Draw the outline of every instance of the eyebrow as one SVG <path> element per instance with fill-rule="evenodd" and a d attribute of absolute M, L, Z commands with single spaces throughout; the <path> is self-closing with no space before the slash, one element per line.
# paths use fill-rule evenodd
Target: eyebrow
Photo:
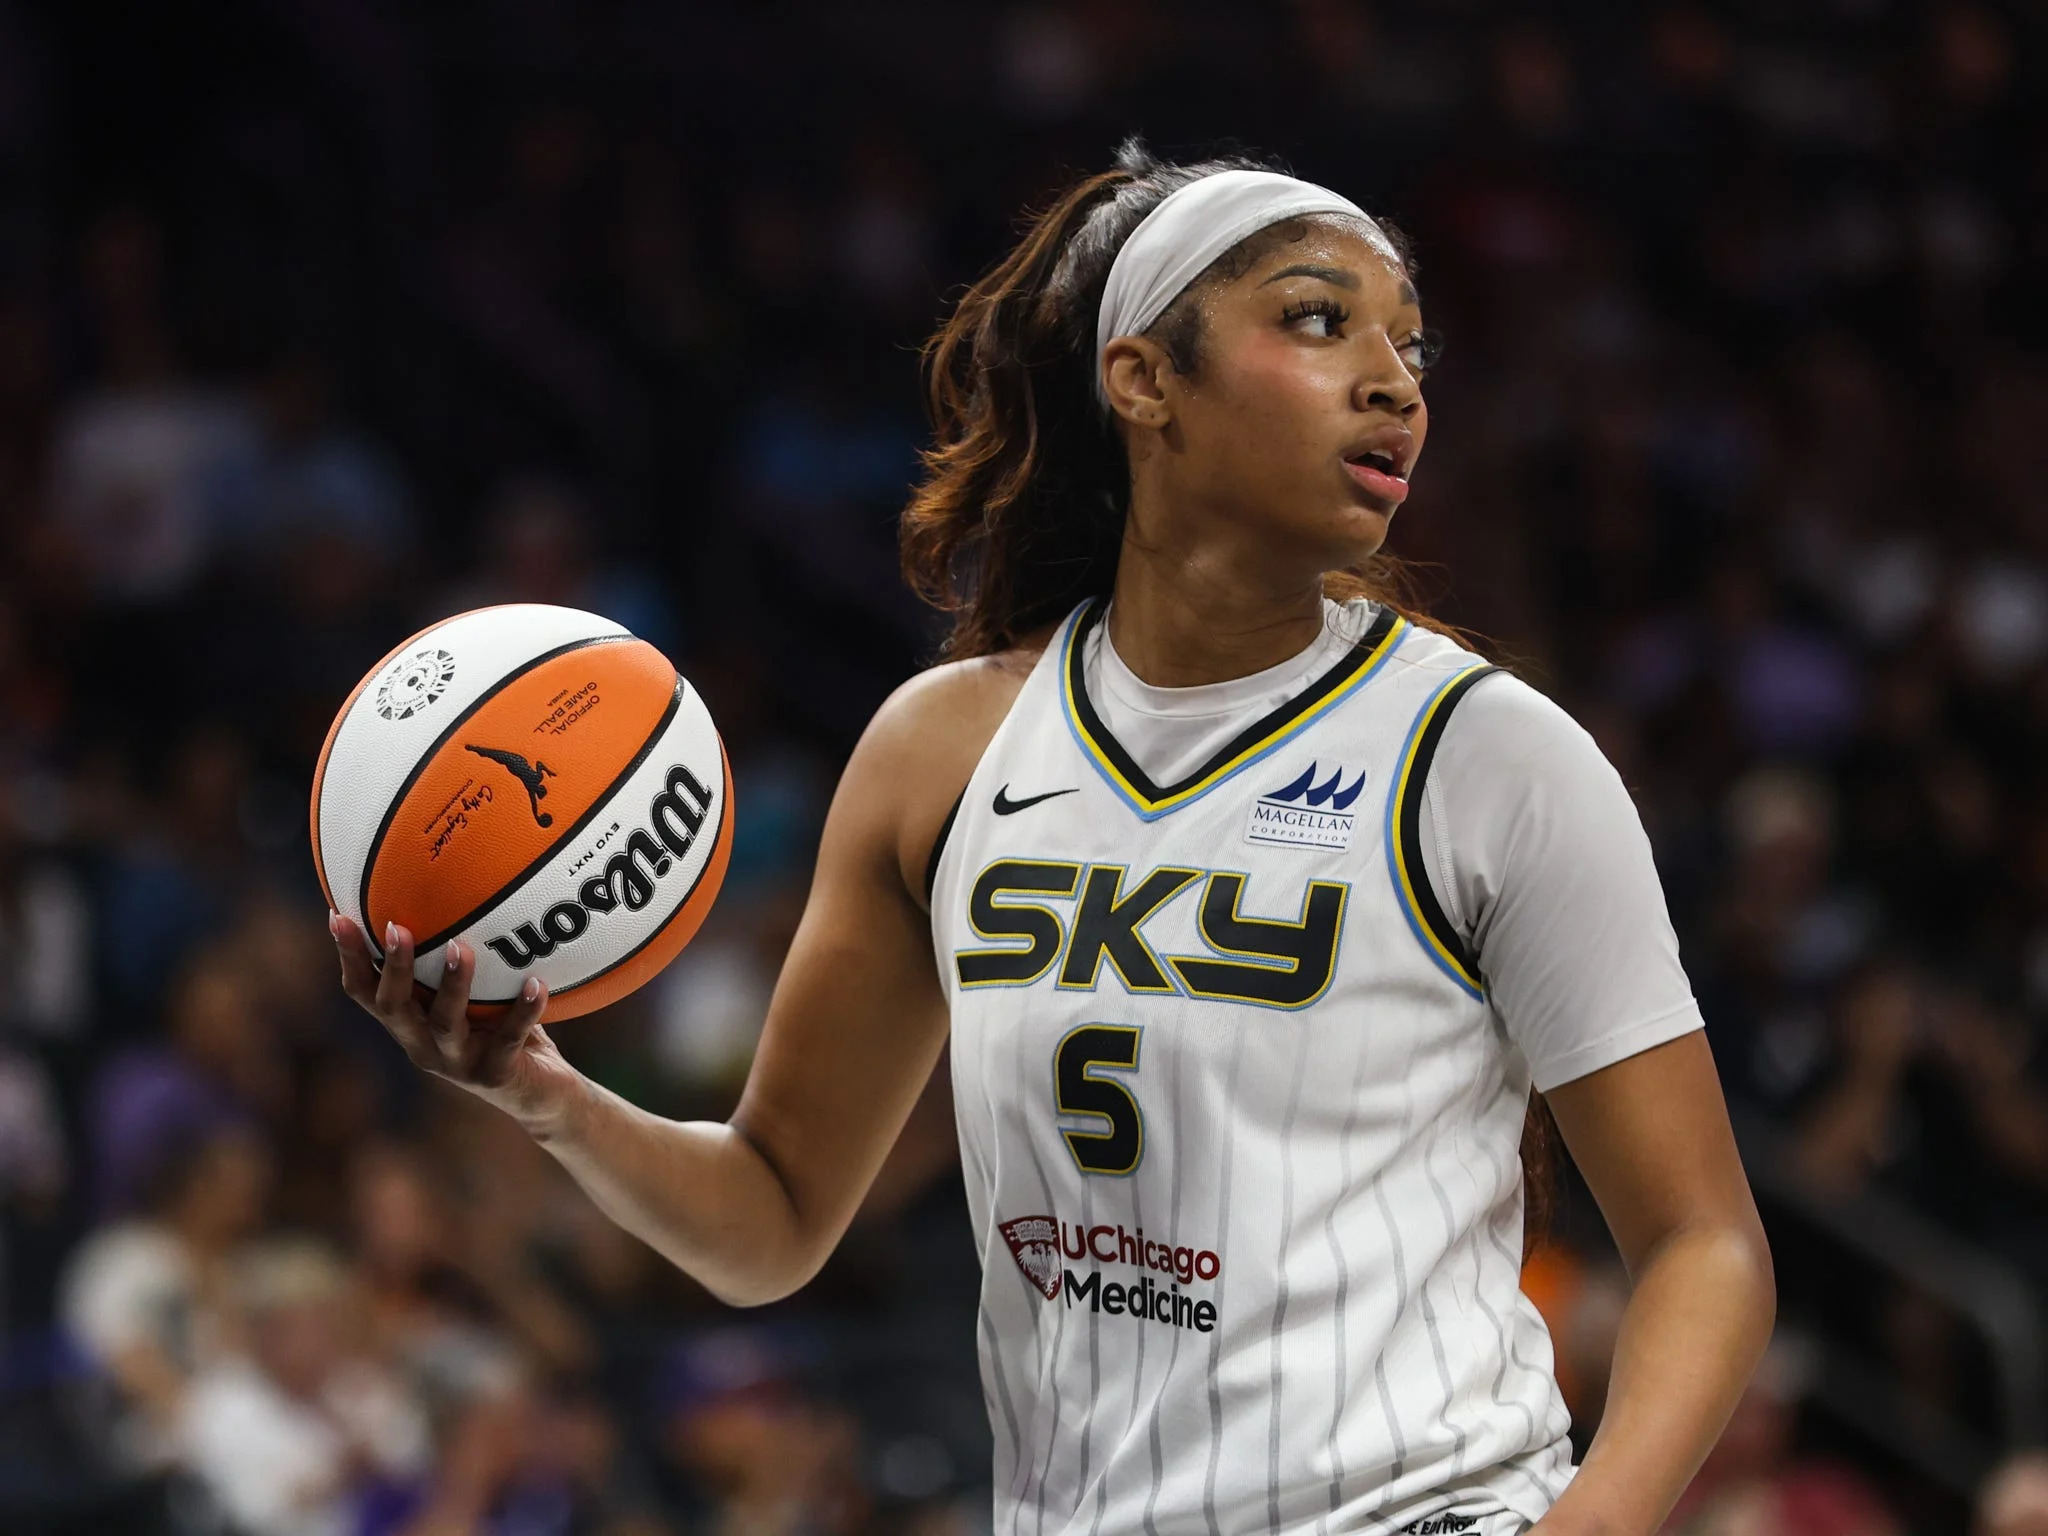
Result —
<path fill-rule="evenodd" d="M 1284 268 L 1263 281 L 1260 287 L 1293 276 L 1304 276 L 1318 278 L 1348 289 L 1356 290 L 1362 285 L 1359 277 L 1350 270 L 1308 263 L 1297 263 Z"/>
<path fill-rule="evenodd" d="M 1351 270 L 1310 263 L 1295 263 L 1284 268 L 1262 281 L 1261 287 L 1289 277 L 1302 276 L 1317 278 L 1354 291 L 1361 287 L 1361 279 Z M 1412 283 L 1404 280 L 1400 288 L 1399 299 L 1404 306 L 1419 307 L 1419 294 Z"/>

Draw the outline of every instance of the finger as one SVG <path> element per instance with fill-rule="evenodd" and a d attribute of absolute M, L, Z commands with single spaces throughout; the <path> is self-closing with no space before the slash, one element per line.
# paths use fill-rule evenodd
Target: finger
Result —
<path fill-rule="evenodd" d="M 367 1008 L 374 1007 L 378 973 L 365 936 L 352 920 L 336 912 L 330 912 L 329 931 L 336 944 L 340 960 L 342 982 L 345 993 L 354 1001 Z"/>
<path fill-rule="evenodd" d="M 520 997 L 504 1015 L 489 1027 L 482 1054 L 477 1065 L 478 1076 L 488 1083 L 502 1082 L 510 1071 L 512 1062 L 532 1034 L 536 1033 L 547 1002 L 547 989 L 538 977 L 528 977 L 522 987 Z"/>
<path fill-rule="evenodd" d="M 412 1005 L 411 993 L 414 980 L 414 940 L 410 931 L 394 922 L 386 925 L 384 940 L 384 962 L 376 993 L 376 1008 L 381 1017 L 391 1018 L 403 1015 Z"/>
<path fill-rule="evenodd" d="M 443 976 L 427 1012 L 427 1024 L 444 1059 L 454 1066 L 462 1066 L 468 1051 L 470 1034 L 467 1005 L 474 974 L 474 954 L 458 941 L 452 939 L 443 949 Z"/>
<path fill-rule="evenodd" d="M 329 923 L 341 955 L 345 989 L 350 997 L 377 1018 L 417 1065 L 432 1066 L 436 1055 L 430 1036 L 410 1011 L 393 1014 L 384 1008 L 380 1000 L 383 985 L 365 934 L 354 921 L 335 913 Z"/>

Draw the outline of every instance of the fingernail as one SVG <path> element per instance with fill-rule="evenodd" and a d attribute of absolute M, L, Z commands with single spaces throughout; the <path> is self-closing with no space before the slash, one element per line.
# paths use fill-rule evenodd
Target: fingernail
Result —
<path fill-rule="evenodd" d="M 342 919 L 338 911 L 330 908 L 327 925 L 330 937 L 338 941 L 342 934 Z"/>
<path fill-rule="evenodd" d="M 451 940 L 446 947 L 445 956 L 444 971 L 451 974 L 458 968 L 460 961 L 460 949 L 457 941 Z"/>
<path fill-rule="evenodd" d="M 538 978 L 529 976 L 522 986 L 522 996 L 527 1001 L 532 1001 L 538 998 L 540 991 L 540 984 Z"/>
<path fill-rule="evenodd" d="M 399 931 L 395 922 L 387 922 L 385 933 L 385 944 L 387 949 L 394 948 L 399 944 Z"/>

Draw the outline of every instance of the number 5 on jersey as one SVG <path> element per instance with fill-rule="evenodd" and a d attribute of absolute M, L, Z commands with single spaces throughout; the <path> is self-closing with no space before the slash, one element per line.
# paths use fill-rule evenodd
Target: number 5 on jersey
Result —
<path fill-rule="evenodd" d="M 1135 1097 L 1124 1083 L 1106 1074 L 1136 1071 L 1139 1062 L 1140 1030 L 1137 1026 L 1091 1023 L 1075 1027 L 1062 1038 L 1055 1050 L 1054 1073 L 1055 1102 L 1060 1117 L 1094 1122 L 1085 1129 L 1061 1126 L 1061 1134 L 1077 1165 L 1086 1173 L 1112 1176 L 1127 1175 L 1136 1170 L 1144 1151 L 1143 1117 Z"/>

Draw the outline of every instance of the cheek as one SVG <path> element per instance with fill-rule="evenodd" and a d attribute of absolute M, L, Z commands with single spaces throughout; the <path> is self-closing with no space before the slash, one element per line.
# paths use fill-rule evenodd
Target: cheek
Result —
<path fill-rule="evenodd" d="M 1205 403 L 1214 442 L 1229 443 L 1228 457 L 1245 472 L 1267 482 L 1286 475 L 1290 466 L 1305 467 L 1328 432 L 1318 430 L 1333 410 L 1343 410 L 1344 382 L 1315 357 L 1276 335 L 1257 333 L 1231 341 L 1228 368 L 1219 368 Z"/>
<path fill-rule="evenodd" d="M 1343 390 L 1336 371 L 1324 365 L 1322 359 L 1273 332 L 1261 330 L 1237 341 L 1231 353 L 1230 392 L 1234 409 L 1258 415 L 1263 421 L 1304 420 L 1304 409 L 1317 406 Z"/>

